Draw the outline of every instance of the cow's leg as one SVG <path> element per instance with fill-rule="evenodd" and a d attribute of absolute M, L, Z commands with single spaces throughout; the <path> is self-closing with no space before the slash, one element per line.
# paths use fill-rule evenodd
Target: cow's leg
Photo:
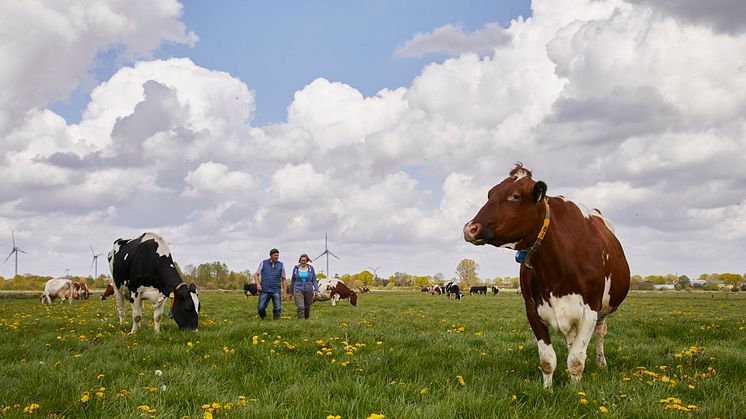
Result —
<path fill-rule="evenodd" d="M 574 326 L 570 328 L 570 329 L 565 336 L 565 340 L 568 350 L 568 354 L 572 348 L 574 342 L 577 334 L 577 328 Z"/>
<path fill-rule="evenodd" d="M 116 303 L 116 308 L 119 318 L 120 327 L 124 325 L 125 310 L 124 303 L 124 298 L 122 292 L 123 287 L 115 291 L 113 295 Z"/>
<path fill-rule="evenodd" d="M 163 312 L 167 298 L 164 294 L 160 294 L 159 299 L 154 304 L 154 311 L 153 315 L 154 323 L 154 329 L 156 333 L 160 332 L 160 325 L 162 317 Z"/>
<path fill-rule="evenodd" d="M 594 336 L 596 348 L 596 363 L 598 366 L 603 368 L 607 366 L 604 350 L 604 340 L 605 334 L 607 330 L 607 325 L 604 319 L 600 319 L 602 320 L 597 321 L 594 332 Z"/>
<path fill-rule="evenodd" d="M 540 368 L 543 374 L 543 385 L 544 389 L 552 389 L 553 373 L 556 368 L 557 362 L 556 354 L 552 346 L 548 328 L 541 320 L 538 314 L 535 304 L 526 301 L 526 311 L 529 324 L 537 340 L 537 344 L 540 363 Z"/>
<path fill-rule="evenodd" d="M 576 384 L 580 382 L 584 368 L 587 348 L 596 326 L 598 313 L 588 308 L 585 308 L 576 326 L 576 335 L 571 347 L 568 352 L 567 366 L 571 378 Z"/>
<path fill-rule="evenodd" d="M 131 333 L 135 333 L 139 329 L 139 325 L 142 318 L 142 312 L 143 306 L 141 293 L 132 293 L 133 302 L 132 303 L 132 315 L 133 323 Z"/>
<path fill-rule="evenodd" d="M 333 294 L 331 298 L 332 304 L 332 306 L 336 306 L 336 304 L 340 299 L 340 295 L 338 294 Z"/>

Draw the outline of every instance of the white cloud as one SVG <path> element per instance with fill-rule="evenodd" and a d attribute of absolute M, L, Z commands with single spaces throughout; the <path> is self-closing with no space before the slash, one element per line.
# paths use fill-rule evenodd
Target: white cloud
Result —
<path fill-rule="evenodd" d="M 411 39 L 395 49 L 394 56 L 401 57 L 417 57 L 432 53 L 445 53 L 453 55 L 469 52 L 481 53 L 489 52 L 510 42 L 511 37 L 505 30 L 495 23 L 488 23 L 482 28 L 470 33 L 464 33 L 461 25 L 447 24 L 436 28 L 431 33 L 418 33 Z"/>
<path fill-rule="evenodd" d="M 214 195 L 224 199 L 244 199 L 249 198 L 251 193 L 257 191 L 258 187 L 258 182 L 249 174 L 238 171 L 230 171 L 226 165 L 220 163 L 210 162 L 200 163 L 200 165 L 195 171 L 189 171 L 185 179 L 188 186 L 182 195 L 192 198 L 210 198 Z"/>
<path fill-rule="evenodd" d="M 0 99 L 0 134 L 22 121 L 25 113 L 32 109 L 45 106 L 52 100 L 63 99 L 85 79 L 91 77 L 88 73 L 89 66 L 96 55 L 112 48 L 122 48 L 121 56 L 128 58 L 145 57 L 163 42 L 194 43 L 197 39 L 195 34 L 187 31 L 185 25 L 178 20 L 182 13 L 182 6 L 174 0 L 163 0 L 145 3 L 102 1 L 87 3 L 66 0 L 50 2 L 35 1 L 3 2 L 0 6 L 0 39 L 4 40 L 0 47 L 0 85 L 4 86 Z"/>

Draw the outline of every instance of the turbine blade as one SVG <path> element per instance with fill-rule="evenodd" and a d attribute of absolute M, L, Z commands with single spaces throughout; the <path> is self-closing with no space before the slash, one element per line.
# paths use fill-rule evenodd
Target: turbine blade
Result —
<path fill-rule="evenodd" d="M 26 254 L 27 252 L 21 249 L 17 248 L 16 249 L 16 250 L 22 253 Z"/>
<path fill-rule="evenodd" d="M 92 247 L 92 246 L 89 245 L 89 247 L 92 253 L 92 255 L 95 255 L 95 253 Z"/>
<path fill-rule="evenodd" d="M 340 259 L 340 258 L 330 251 L 328 251 L 329 254 L 334 257 L 338 259 Z"/>
<path fill-rule="evenodd" d="M 92 260 L 91 267 L 90 265 L 89 271 L 89 275 L 93 267 L 94 263 L 96 259 L 95 256 Z"/>
<path fill-rule="evenodd" d="M 6 258 L 3 263 L 7 262 L 7 261 L 13 254 L 16 250 L 15 247 Z"/>
<path fill-rule="evenodd" d="M 16 245 L 15 247 L 14 232 L 12 229 L 12 237 L 13 247 L 15 250 Z"/>
<path fill-rule="evenodd" d="M 318 259 L 327 253 L 329 251 L 326 251 L 322 253 L 318 256 L 312 260 L 312 262 Z"/>

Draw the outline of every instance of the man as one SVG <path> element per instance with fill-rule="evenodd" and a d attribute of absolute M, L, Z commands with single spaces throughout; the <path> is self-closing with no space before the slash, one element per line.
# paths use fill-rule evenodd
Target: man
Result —
<path fill-rule="evenodd" d="M 279 261 L 279 251 L 274 248 L 270 251 L 270 258 L 262 261 L 259 266 L 255 275 L 255 283 L 259 294 L 258 305 L 258 313 L 261 319 L 266 318 L 266 309 L 271 298 L 273 306 L 273 316 L 274 320 L 279 320 L 281 312 L 281 298 L 286 299 L 286 277 L 283 263 Z"/>

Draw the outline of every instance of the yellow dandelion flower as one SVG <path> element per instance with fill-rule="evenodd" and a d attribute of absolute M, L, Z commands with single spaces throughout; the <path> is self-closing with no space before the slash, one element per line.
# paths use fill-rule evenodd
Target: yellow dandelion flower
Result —
<path fill-rule="evenodd" d="M 429 393 L 429 389 L 427 387 L 423 387 L 422 389 L 421 387 L 420 393 L 421 395 L 425 395 Z"/>
<path fill-rule="evenodd" d="M 24 413 L 33 413 L 40 408 L 40 405 L 36 403 L 31 403 L 30 405 L 25 407 L 23 410 Z"/>
<path fill-rule="evenodd" d="M 366 418 L 369 419 L 383 419 L 386 417 L 382 414 L 376 413 L 372 413 Z"/>
<path fill-rule="evenodd" d="M 327 414 L 326 419 L 341 419 L 341 416 L 339 415 L 328 415 Z"/>
<path fill-rule="evenodd" d="M 193 348 L 193 344 L 190 340 L 186 345 L 191 348 L 192 346 Z"/>
<path fill-rule="evenodd" d="M 609 409 L 604 406 L 600 406 L 599 408 L 599 412 L 603 414 L 604 414 L 608 413 Z"/>
<path fill-rule="evenodd" d="M 584 392 L 578 392 L 577 394 L 580 396 L 586 396 L 586 393 Z"/>
<path fill-rule="evenodd" d="M 98 380 L 102 380 L 105 376 L 105 375 L 101 373 L 96 376 L 96 377 Z"/>
<path fill-rule="evenodd" d="M 514 393 L 511 398 L 512 402 L 513 401 L 517 400 L 517 397 Z"/>
<path fill-rule="evenodd" d="M 456 377 L 457 380 L 460 385 L 463 386 L 465 385 L 465 381 L 462 375 L 461 374 L 457 374 Z"/>
<path fill-rule="evenodd" d="M 90 396 L 88 392 L 86 391 L 81 395 L 80 400 L 82 403 L 86 403 L 90 400 Z"/>
<path fill-rule="evenodd" d="M 588 400 L 584 398 L 582 398 L 579 400 L 580 404 L 584 404 L 582 405 L 588 404 Z"/>
<path fill-rule="evenodd" d="M 213 402 L 211 406 L 214 409 L 219 409 L 221 408 L 221 404 L 217 402 Z"/>
<path fill-rule="evenodd" d="M 203 419 L 213 419 L 213 416 L 211 412 L 207 411 L 203 413 Z"/>

